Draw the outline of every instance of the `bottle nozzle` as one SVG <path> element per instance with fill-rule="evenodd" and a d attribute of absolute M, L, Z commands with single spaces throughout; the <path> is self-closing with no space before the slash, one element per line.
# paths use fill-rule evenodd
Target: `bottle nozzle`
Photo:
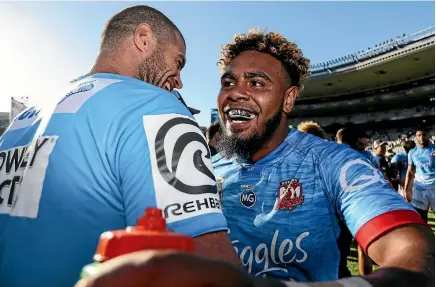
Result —
<path fill-rule="evenodd" d="M 138 219 L 137 224 L 138 227 L 142 227 L 148 230 L 165 231 L 166 229 L 166 222 L 162 215 L 162 210 L 158 208 L 147 208 L 144 215 Z"/>

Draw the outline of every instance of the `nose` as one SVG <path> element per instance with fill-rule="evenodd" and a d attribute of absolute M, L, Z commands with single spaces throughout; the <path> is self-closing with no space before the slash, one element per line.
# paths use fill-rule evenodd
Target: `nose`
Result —
<path fill-rule="evenodd" d="M 236 87 L 230 91 L 228 95 L 228 98 L 233 101 L 237 102 L 238 101 L 247 101 L 249 100 L 249 96 L 242 90 L 241 89 L 241 88 Z"/>

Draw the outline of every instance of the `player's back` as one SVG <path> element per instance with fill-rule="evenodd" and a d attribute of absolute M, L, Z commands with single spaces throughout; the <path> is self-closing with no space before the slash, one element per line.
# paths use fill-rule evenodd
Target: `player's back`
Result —
<path fill-rule="evenodd" d="M 11 123 L 4 133 L 0 138 L 0 230 L 3 231 L 8 217 L 8 206 L 12 205 L 14 192 L 19 186 L 19 182 L 20 178 L 12 176 L 15 168 L 19 168 L 20 164 L 17 164 L 24 155 L 26 151 L 25 147 L 31 142 L 40 123 L 40 115 L 41 109 L 37 107 L 29 107 L 20 113 Z M 1 235 L 0 240 L 4 237 Z"/>
<path fill-rule="evenodd" d="M 123 143 L 118 142 L 123 130 L 120 126 L 133 125 L 133 118 L 141 117 L 145 109 L 153 110 L 160 103 L 156 95 L 164 91 L 137 80 L 120 76 L 101 74 L 82 79 L 73 84 L 69 92 L 56 106 L 53 111 L 44 114 L 33 145 L 26 150 L 31 153 L 23 158 L 27 165 L 21 161 L 22 150 L 26 148 L 26 141 L 14 143 L 7 146 L 0 143 L 0 150 L 19 155 L 12 164 L 9 157 L 7 161 L 13 171 L 10 175 L 2 173 L 0 177 L 20 177 L 24 174 L 23 180 L 15 190 L 15 203 L 6 206 L 3 201 L 2 212 L 10 215 L 5 219 L 0 248 L 1 259 L 0 274 L 0 285 L 4 287 L 11 286 L 72 286 L 78 279 L 81 268 L 91 262 L 101 233 L 105 231 L 125 228 L 127 224 L 132 225 L 133 221 L 126 218 L 137 218 L 136 214 L 127 214 L 125 207 L 126 196 L 119 187 L 128 183 L 121 180 L 122 170 L 118 168 L 120 155 L 118 149 Z M 151 206 L 156 205 L 151 195 L 147 204 Z M 151 187 L 144 185 L 145 191 Z M 3 192 L 3 198 L 8 194 Z M 141 206 L 141 210 L 147 206 Z"/>
<path fill-rule="evenodd" d="M 400 177 L 403 180 L 405 180 L 406 175 L 408 167 L 408 163 L 407 154 L 403 151 L 394 155 L 394 156 L 391 161 L 391 163 L 396 163 L 398 166 Z"/>

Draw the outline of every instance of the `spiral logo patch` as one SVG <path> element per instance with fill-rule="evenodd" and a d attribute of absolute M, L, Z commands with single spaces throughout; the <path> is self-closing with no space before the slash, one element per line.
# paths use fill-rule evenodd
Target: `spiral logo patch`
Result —
<path fill-rule="evenodd" d="M 196 122 L 189 118 L 176 117 L 165 123 L 158 131 L 155 142 L 157 164 L 160 173 L 167 183 L 171 185 L 179 191 L 189 194 L 216 193 L 217 191 L 215 187 L 210 185 L 193 185 L 185 184 L 182 180 L 177 178 L 177 170 L 185 168 L 194 168 L 209 178 L 214 182 L 214 175 L 206 164 L 203 158 L 203 153 L 205 159 L 210 161 L 211 157 L 210 151 L 207 144 Z M 168 151 L 168 153 L 172 153 L 171 159 L 168 158 L 167 151 L 165 148 L 165 139 L 167 136 L 171 137 L 170 132 L 178 127 L 183 128 L 184 125 L 192 126 L 200 131 L 200 133 L 195 131 L 188 131 L 180 135 L 175 142 L 173 146 L 173 150 Z M 192 162 L 185 162 L 181 162 L 181 156 L 187 146 L 194 142 L 195 142 L 203 146 L 205 150 L 197 149 L 192 155 Z"/>
<path fill-rule="evenodd" d="M 205 138 L 196 122 L 189 117 L 176 114 L 166 114 L 162 115 L 143 116 L 143 122 L 149 148 L 151 166 L 157 206 L 162 209 L 168 222 L 176 221 L 206 213 L 217 212 L 221 213 L 217 189 L 212 167 L 210 151 Z"/>

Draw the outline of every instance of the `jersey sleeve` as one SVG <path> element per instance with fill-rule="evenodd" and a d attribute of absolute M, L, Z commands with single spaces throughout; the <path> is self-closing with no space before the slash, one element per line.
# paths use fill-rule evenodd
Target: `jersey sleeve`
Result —
<path fill-rule="evenodd" d="M 416 149 L 413 149 L 409 151 L 408 156 L 408 165 L 412 165 L 415 166 L 415 164 L 413 158 L 413 154 L 415 150 Z"/>
<path fill-rule="evenodd" d="M 391 160 L 391 164 L 396 164 L 400 163 L 399 156 L 397 153 L 396 156 L 395 154 Z"/>
<path fill-rule="evenodd" d="M 161 209 L 167 221 L 168 228 L 178 233 L 186 234 L 195 237 L 203 234 L 227 229 L 227 225 L 221 210 L 214 177 L 212 171 L 210 152 L 205 139 L 195 120 L 189 115 L 189 111 L 170 93 L 162 92 L 145 103 L 137 103 L 133 104 L 115 120 L 110 129 L 107 142 L 111 166 L 119 185 L 123 200 L 127 225 L 136 225 L 136 221 L 144 212 L 146 207 L 157 207 Z"/>
<path fill-rule="evenodd" d="M 330 146 L 323 149 L 319 154 L 320 166 L 320 173 L 326 188 L 327 193 L 335 207 L 339 215 L 346 224 L 358 242 L 366 252 L 369 245 L 383 234 L 396 227 L 407 224 L 426 224 L 419 216 L 410 204 L 406 203 L 397 192 L 389 186 L 382 173 L 371 165 L 370 161 L 352 149 L 335 144 L 331 144 Z"/>

